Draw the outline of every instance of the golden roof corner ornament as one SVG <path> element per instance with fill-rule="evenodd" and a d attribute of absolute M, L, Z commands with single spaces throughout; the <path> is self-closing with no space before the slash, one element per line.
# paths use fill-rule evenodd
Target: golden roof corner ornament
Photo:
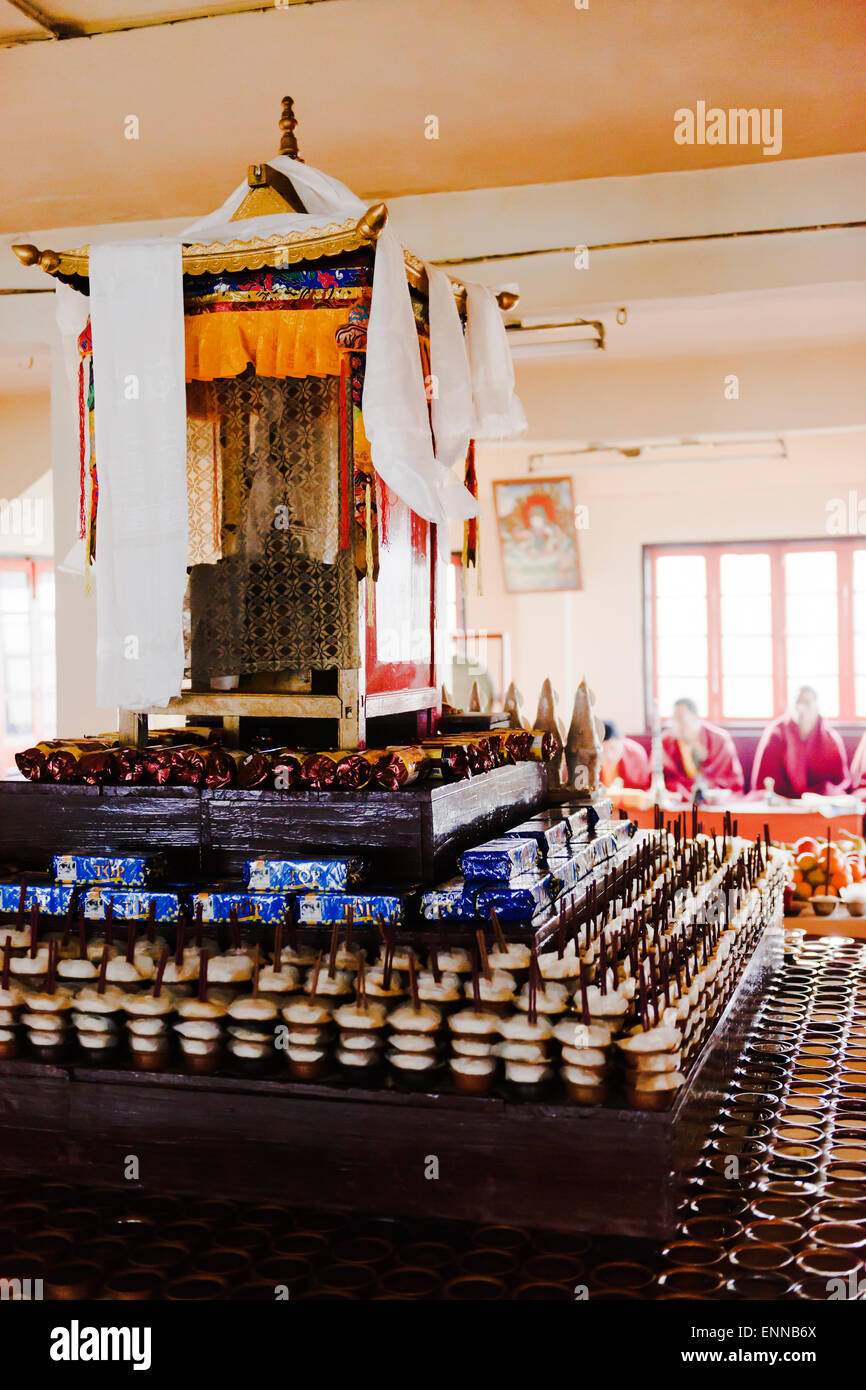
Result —
<path fill-rule="evenodd" d="M 357 231 L 364 241 L 372 242 L 377 240 L 387 223 L 389 215 L 388 209 L 385 203 L 380 202 L 370 206 L 357 223 Z"/>

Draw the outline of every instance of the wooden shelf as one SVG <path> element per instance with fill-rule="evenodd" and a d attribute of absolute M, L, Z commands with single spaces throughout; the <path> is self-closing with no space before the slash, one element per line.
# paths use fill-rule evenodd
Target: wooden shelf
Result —
<path fill-rule="evenodd" d="M 222 877 L 240 872 L 246 859 L 263 854 L 321 853 L 347 851 L 366 854 L 378 882 L 434 884 L 454 873 L 457 855 L 464 849 L 492 837 L 532 815 L 545 802 L 546 774 L 543 764 L 528 762 L 502 767 L 464 781 L 449 783 L 420 782 L 400 790 L 200 790 L 180 787 L 119 786 L 103 788 L 0 780 L 0 858 L 23 869 L 46 870 L 54 854 L 71 849 L 94 853 L 143 847 L 165 851 L 172 876 L 209 875 Z"/>
<path fill-rule="evenodd" d="M 342 707 L 339 696 L 332 694 L 317 695 L 306 693 L 262 693 L 238 691 L 187 691 L 169 701 L 168 705 L 149 710 L 150 716 L 202 715 L 236 717 L 332 718 L 340 719 Z"/>
<path fill-rule="evenodd" d="M 365 702 L 367 719 L 409 713 L 416 710 L 431 709 L 438 706 L 439 693 L 436 687 L 423 688 L 375 694 L 367 694 Z"/>

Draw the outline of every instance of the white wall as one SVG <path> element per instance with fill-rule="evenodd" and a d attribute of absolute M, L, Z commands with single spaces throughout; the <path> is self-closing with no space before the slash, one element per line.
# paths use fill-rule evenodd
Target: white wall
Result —
<path fill-rule="evenodd" d="M 760 464 L 616 466 L 576 469 L 573 459 L 550 459 L 549 475 L 573 473 L 575 501 L 589 508 L 589 528 L 578 533 L 585 588 L 580 592 L 516 595 L 505 594 L 493 507 L 492 480 L 525 476 L 529 454 L 539 451 L 535 445 L 478 448 L 482 559 L 482 596 L 477 595 L 473 574 L 467 578 L 467 626 L 511 633 L 513 672 L 531 717 L 543 678 L 550 675 L 568 713 L 577 683 L 585 673 L 596 692 L 599 712 L 633 732 L 644 728 L 642 577 L 642 545 L 653 543 L 826 537 L 828 502 L 853 490 L 866 499 L 866 428 L 857 432 L 789 436 L 787 461 Z M 635 433 L 631 404 L 624 400 L 620 416 L 623 436 Z M 552 411 L 560 404 L 551 396 Z"/>
<path fill-rule="evenodd" d="M 15 394 L 4 392 L 0 395 L 0 556 L 44 557 L 53 554 L 53 542 L 50 406 L 50 395 L 46 389 Z"/>

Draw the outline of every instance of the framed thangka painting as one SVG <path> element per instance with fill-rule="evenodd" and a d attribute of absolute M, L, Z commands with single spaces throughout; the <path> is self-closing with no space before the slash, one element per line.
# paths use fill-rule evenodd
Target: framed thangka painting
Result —
<path fill-rule="evenodd" d="M 506 588 L 510 593 L 568 590 L 579 590 L 582 586 L 576 519 L 571 477 L 566 477 L 493 482 L 496 515 Z"/>

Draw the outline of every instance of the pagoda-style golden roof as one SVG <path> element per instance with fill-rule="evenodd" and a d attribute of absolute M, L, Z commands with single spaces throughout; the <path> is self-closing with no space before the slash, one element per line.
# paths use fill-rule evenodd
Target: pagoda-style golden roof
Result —
<path fill-rule="evenodd" d="M 226 272 L 233 273 L 276 267 L 338 255 L 374 244 L 388 221 L 388 210 L 384 202 L 372 205 L 359 219 L 352 218 L 340 223 L 331 222 L 310 230 L 279 233 L 266 238 L 221 242 L 184 244 L 182 252 L 183 275 Z M 306 212 L 304 205 L 289 178 L 266 165 L 250 165 L 248 172 L 249 191 L 231 221 L 282 212 Z M 44 272 L 67 283 L 88 279 L 89 273 L 89 246 L 66 251 L 42 250 L 31 244 L 15 244 L 11 248 L 23 266 L 39 265 Z M 292 98 L 283 97 L 280 152 L 299 161 Z M 409 285 L 423 294 L 427 294 L 427 275 L 422 261 L 404 248 L 404 259 Z M 505 290 L 496 295 L 501 309 L 508 310 L 516 304 L 518 296 Z M 452 288 L 461 310 L 465 305 L 465 285 L 452 277 Z"/>

